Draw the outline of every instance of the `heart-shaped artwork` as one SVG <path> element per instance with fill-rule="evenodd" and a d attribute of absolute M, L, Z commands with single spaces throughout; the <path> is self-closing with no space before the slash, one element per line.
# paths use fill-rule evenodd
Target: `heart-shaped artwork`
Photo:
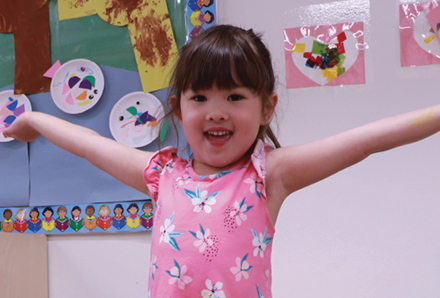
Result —
<path fill-rule="evenodd" d="M 306 76 L 320 85 L 324 85 L 336 78 L 344 74 L 347 70 L 351 68 L 359 55 L 359 50 L 356 46 L 358 41 L 354 34 L 348 30 L 340 34 L 328 44 L 323 43 L 313 36 L 307 36 L 300 39 L 296 42 L 292 51 L 292 58 L 297 68 Z"/>
<path fill-rule="evenodd" d="M 363 22 L 356 23 L 325 25 L 285 29 L 286 70 L 287 88 L 293 88 L 330 85 L 361 84 L 365 82 L 364 55 L 363 28 Z"/>
<path fill-rule="evenodd" d="M 399 8 L 400 12 L 400 29 L 401 57 L 401 66 L 431 65 L 431 64 L 440 64 L 440 43 L 436 35 L 437 27 L 435 31 L 433 30 L 428 17 L 429 13 L 435 8 L 435 4 L 431 2 L 426 2 L 422 3 L 401 4 Z"/>
<path fill-rule="evenodd" d="M 429 53 L 436 56 L 440 56 L 440 44 L 434 33 L 431 28 L 425 12 L 421 11 L 414 21 L 413 34 L 414 38 L 419 46 L 424 50 Z"/>

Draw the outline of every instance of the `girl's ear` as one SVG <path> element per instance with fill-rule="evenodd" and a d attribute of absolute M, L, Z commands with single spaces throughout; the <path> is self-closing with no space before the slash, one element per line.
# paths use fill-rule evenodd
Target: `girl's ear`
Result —
<path fill-rule="evenodd" d="M 177 106 L 178 104 L 178 100 L 177 96 L 171 96 L 169 100 L 172 108 L 173 109 L 177 108 L 176 109 L 175 111 L 175 115 L 178 119 L 178 120 L 181 124 L 181 118 L 182 120 L 181 114 L 181 110 L 180 105 L 176 108 L 176 104 Z"/>
<path fill-rule="evenodd" d="M 278 97 L 277 93 L 274 92 L 265 103 L 263 107 L 262 124 L 263 125 L 265 125 L 269 123 L 275 110 L 275 108 L 278 102 Z"/>

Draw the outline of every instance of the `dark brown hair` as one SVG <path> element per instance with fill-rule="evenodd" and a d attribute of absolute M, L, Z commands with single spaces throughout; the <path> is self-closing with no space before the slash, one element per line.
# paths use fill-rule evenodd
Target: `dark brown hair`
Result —
<path fill-rule="evenodd" d="M 275 86 L 275 78 L 270 53 L 262 41 L 260 35 L 254 33 L 252 29 L 247 30 L 229 25 L 218 25 L 209 28 L 183 47 L 171 77 L 170 84 L 169 96 L 176 96 L 177 99 L 169 114 L 175 114 L 180 108 L 180 102 L 181 94 L 188 89 L 201 90 L 210 88 L 214 85 L 221 89 L 229 89 L 241 86 L 251 89 L 263 100 L 263 107 L 273 93 Z M 257 138 L 264 140 L 268 137 L 276 147 L 280 146 L 268 123 L 260 127 Z"/>

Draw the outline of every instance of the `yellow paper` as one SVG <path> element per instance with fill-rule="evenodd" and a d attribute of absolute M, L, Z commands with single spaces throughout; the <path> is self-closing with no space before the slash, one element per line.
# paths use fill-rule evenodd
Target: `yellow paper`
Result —
<path fill-rule="evenodd" d="M 121 3 L 113 0 L 59 0 L 60 19 L 64 19 L 80 17 L 94 14 L 98 14 L 101 18 L 112 25 L 121 26 L 128 25 L 130 35 L 141 81 L 145 93 L 161 89 L 168 87 L 168 82 L 169 76 L 178 54 L 177 46 L 175 42 L 166 0 L 141 0 L 134 2 L 137 6 L 120 6 Z"/>
<path fill-rule="evenodd" d="M 305 44 L 295 44 L 292 50 L 292 52 L 299 52 L 304 53 L 305 51 Z"/>
<path fill-rule="evenodd" d="M 330 81 L 334 79 L 338 76 L 337 74 L 337 70 L 334 68 L 329 68 L 322 70 L 322 73 L 324 77 L 327 77 L 327 81 Z"/>
<path fill-rule="evenodd" d="M 435 37 L 435 35 L 431 35 L 431 36 L 425 39 L 424 42 L 426 43 L 430 43 Z"/>
<path fill-rule="evenodd" d="M 97 13 L 96 12 L 94 4 L 94 0 L 58 0 L 58 5 L 59 21 L 64 20 L 93 15 Z"/>
<path fill-rule="evenodd" d="M 131 14 L 129 18 L 133 21 L 128 24 L 130 34 L 142 84 L 145 93 L 161 89 L 168 87 L 168 82 L 169 76 L 178 54 L 177 46 L 175 42 L 167 7 L 166 0 L 156 0 L 156 6 L 149 5 L 150 0 L 143 0 L 141 4 Z"/>
<path fill-rule="evenodd" d="M 128 12 L 120 7 L 114 5 L 116 4 L 111 0 L 88 0 L 94 2 L 95 8 L 97 13 L 102 19 L 111 24 L 117 26 L 126 26 L 129 22 L 129 17 Z"/>

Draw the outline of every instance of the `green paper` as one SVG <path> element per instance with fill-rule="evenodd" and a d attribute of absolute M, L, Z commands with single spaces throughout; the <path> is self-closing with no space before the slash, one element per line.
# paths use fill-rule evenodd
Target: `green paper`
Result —
<path fill-rule="evenodd" d="M 160 134 L 160 140 L 163 141 L 164 141 L 165 138 L 171 121 L 169 120 L 171 119 L 168 119 L 164 121 Z"/>
<path fill-rule="evenodd" d="M 321 55 L 326 53 L 325 48 L 326 50 L 326 45 L 322 43 L 315 41 L 313 42 L 312 53 L 317 55 Z"/>

